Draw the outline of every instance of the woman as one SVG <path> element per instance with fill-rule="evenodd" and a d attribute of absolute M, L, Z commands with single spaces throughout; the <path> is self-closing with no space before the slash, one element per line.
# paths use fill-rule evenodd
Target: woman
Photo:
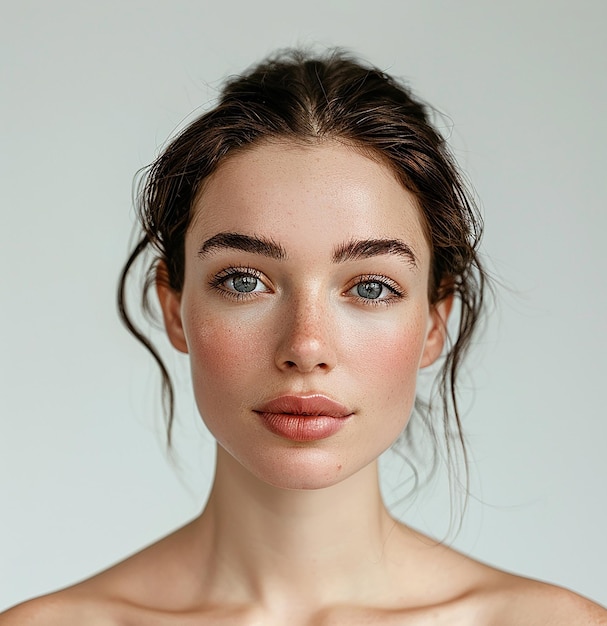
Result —
<path fill-rule="evenodd" d="M 25 624 L 607 624 L 606 611 L 566 590 L 503 573 L 472 560 L 392 519 L 379 492 L 377 457 L 403 433 L 413 409 L 431 430 L 461 433 L 455 391 L 456 375 L 481 311 L 485 278 L 476 253 L 481 225 L 440 135 L 429 123 L 425 108 L 406 89 L 379 71 L 337 54 L 319 60 L 290 52 L 266 62 L 226 85 L 218 105 L 184 130 L 150 168 L 140 199 L 142 238 L 127 263 L 121 280 L 120 303 L 125 324 L 150 350 L 161 366 L 167 401 L 169 439 L 173 415 L 173 393 L 168 374 L 155 349 L 132 322 L 125 304 L 125 284 L 133 264 L 147 251 L 153 251 L 146 288 L 155 287 L 170 343 L 189 356 L 198 411 L 218 442 L 215 481 L 204 512 L 185 527 L 116 566 L 69 589 L 18 606 L 0 618 L 0 625 Z M 442 360 L 434 411 L 416 396 L 417 372 Z M 453 308 L 457 319 L 448 338 L 448 319 Z"/>

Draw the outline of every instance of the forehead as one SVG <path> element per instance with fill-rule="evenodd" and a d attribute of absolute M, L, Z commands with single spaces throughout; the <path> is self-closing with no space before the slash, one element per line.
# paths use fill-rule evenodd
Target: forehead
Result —
<path fill-rule="evenodd" d="M 351 147 L 334 141 L 310 145 L 304 145 L 284 142 L 260 144 L 231 156 L 207 179 L 195 203 L 195 211 L 190 230 L 197 238 L 225 231 L 267 235 L 295 246 L 308 245 L 310 249 L 352 239 L 385 238 L 403 237 L 422 261 L 429 253 L 415 196 L 401 185 L 389 167 Z"/>

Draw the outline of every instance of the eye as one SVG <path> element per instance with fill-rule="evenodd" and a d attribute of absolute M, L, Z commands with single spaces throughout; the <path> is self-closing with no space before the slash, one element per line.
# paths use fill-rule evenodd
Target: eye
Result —
<path fill-rule="evenodd" d="M 356 278 L 353 285 L 345 293 L 352 295 L 357 300 L 365 304 L 377 305 L 382 304 L 389 304 L 404 297 L 404 293 L 396 282 L 387 277 L 366 275 Z"/>
<path fill-rule="evenodd" d="M 270 291 L 261 278 L 261 273 L 251 268 L 241 268 L 231 267 L 223 270 L 213 277 L 210 282 L 210 285 L 228 296 L 236 298 L 245 297 L 250 294 Z"/>
<path fill-rule="evenodd" d="M 240 293 L 248 293 L 258 291 L 258 287 L 264 284 L 256 277 L 251 275 L 238 275 L 224 280 L 223 284 L 226 289 Z"/>
<path fill-rule="evenodd" d="M 368 281 L 360 283 L 356 286 L 356 291 L 359 296 L 366 299 L 377 299 L 382 295 L 382 291 L 387 288 L 383 284 L 377 281 Z"/>

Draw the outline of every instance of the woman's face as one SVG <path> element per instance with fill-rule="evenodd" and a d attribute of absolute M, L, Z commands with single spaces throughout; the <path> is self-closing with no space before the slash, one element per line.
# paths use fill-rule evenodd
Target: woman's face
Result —
<path fill-rule="evenodd" d="M 311 146 L 282 143 L 263 143 L 229 158 L 207 181 L 196 203 L 194 218 L 186 236 L 184 289 L 180 295 L 160 285 L 159 294 L 170 339 L 174 346 L 190 355 L 194 391 L 200 414 L 220 445 L 254 475 L 271 484 L 285 488 L 310 489 L 332 485 L 368 465 L 393 443 L 406 425 L 414 402 L 417 371 L 437 359 L 444 342 L 443 324 L 450 304 L 431 307 L 427 298 L 430 255 L 415 200 L 384 165 L 334 141 Z"/>

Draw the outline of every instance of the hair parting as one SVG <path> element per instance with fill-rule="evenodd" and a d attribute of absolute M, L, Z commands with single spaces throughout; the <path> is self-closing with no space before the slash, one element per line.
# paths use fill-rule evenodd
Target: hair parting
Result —
<path fill-rule="evenodd" d="M 216 105 L 193 121 L 173 139 L 146 171 L 137 195 L 136 210 L 142 234 L 125 265 L 120 278 L 118 296 L 120 316 L 129 331 L 146 347 L 160 368 L 169 447 L 175 407 L 175 395 L 169 373 L 157 349 L 134 322 L 126 303 L 126 283 L 135 263 L 151 251 L 143 291 L 142 309 L 147 316 L 154 315 L 149 293 L 157 279 L 166 280 L 171 289 L 181 292 L 184 278 L 184 240 L 193 216 L 193 208 L 207 178 L 231 156 L 262 142 L 277 141 L 313 145 L 325 141 L 338 141 L 384 163 L 417 199 L 431 253 L 431 272 L 428 289 L 431 305 L 453 296 L 458 304 L 458 319 L 429 399 L 416 398 L 414 411 L 438 445 L 436 421 L 440 416 L 447 466 L 456 470 L 461 457 L 468 485 L 467 458 L 457 391 L 462 362 L 478 329 L 488 278 L 477 253 L 483 226 L 480 214 L 442 135 L 430 120 L 430 108 L 413 95 L 409 88 L 381 71 L 337 49 L 320 57 L 298 50 L 283 51 L 226 82 Z M 415 447 L 409 426 L 400 439 Z M 432 469 L 436 464 L 436 447 L 432 456 Z M 418 478 L 414 468 L 415 487 Z"/>

